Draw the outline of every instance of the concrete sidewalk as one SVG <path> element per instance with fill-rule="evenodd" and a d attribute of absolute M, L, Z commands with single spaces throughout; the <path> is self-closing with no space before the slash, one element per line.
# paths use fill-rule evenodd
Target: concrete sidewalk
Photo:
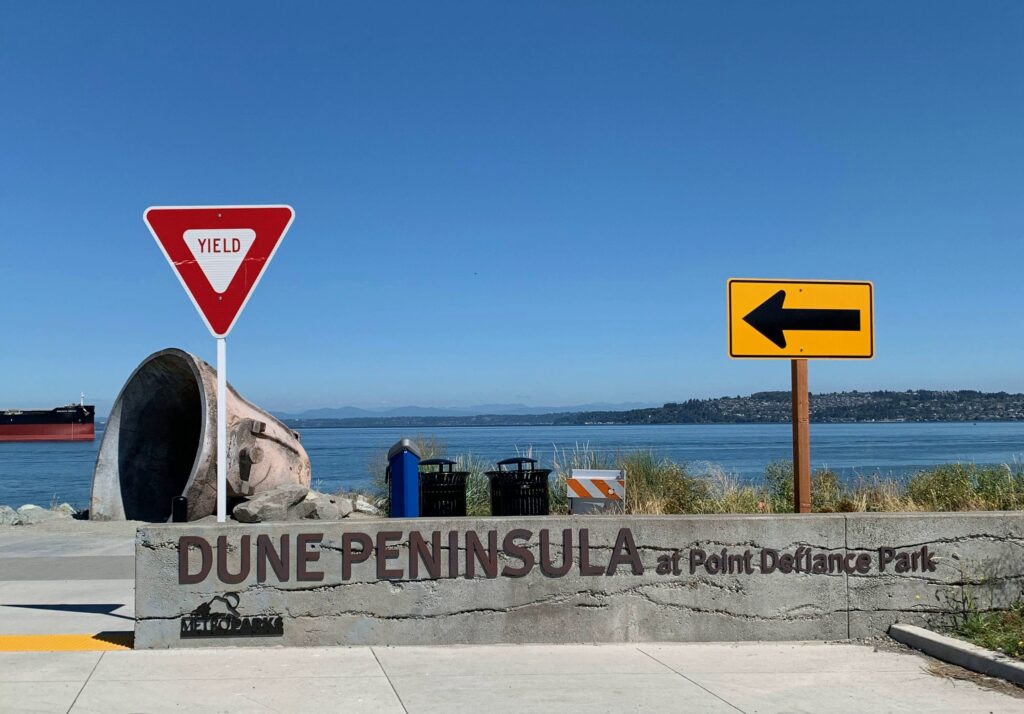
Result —
<path fill-rule="evenodd" d="M 736 644 L 683 644 L 275 649 L 229 649 L 39 653 L 0 653 L 0 709 L 4 712 L 301 712 L 521 712 L 873 712 L 976 712 L 981 713 L 1024 712 L 1024 698 L 929 672 L 931 660 L 910 652 L 877 651 L 864 645 L 812 643 L 740 643 Z"/>
<path fill-rule="evenodd" d="M 32 526 L 0 527 L 0 635 L 96 633 L 100 632 L 131 630 L 134 625 L 134 542 L 137 522 L 112 522 L 100 523 L 63 520 Z"/>

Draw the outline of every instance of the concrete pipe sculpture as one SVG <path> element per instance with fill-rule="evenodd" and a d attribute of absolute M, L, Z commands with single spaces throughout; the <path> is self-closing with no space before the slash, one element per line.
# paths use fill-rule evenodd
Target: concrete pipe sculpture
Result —
<path fill-rule="evenodd" d="M 97 520 L 134 520 L 161 522 L 170 520 L 173 497 L 187 496 L 189 521 L 216 513 L 216 370 L 193 354 L 171 348 L 149 355 L 133 372 L 116 399 L 105 428 L 93 476 L 90 518 Z M 228 444 L 227 493 L 229 500 L 258 494 L 288 484 L 310 485 L 311 464 L 296 432 L 243 398 L 228 384 L 227 425 Z"/>

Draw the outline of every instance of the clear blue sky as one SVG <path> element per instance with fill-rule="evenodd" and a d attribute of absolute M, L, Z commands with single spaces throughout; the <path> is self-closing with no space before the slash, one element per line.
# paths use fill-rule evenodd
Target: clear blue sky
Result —
<path fill-rule="evenodd" d="M 351 3 L 5 3 L 0 22 L 0 279 L 0 407 L 61 404 L 83 391 L 103 407 L 146 353 L 177 345 L 213 361 L 215 345 L 144 226 L 141 212 L 151 204 L 290 203 L 298 213 L 290 233 L 228 341 L 229 378 L 245 395 L 268 407 L 440 405 L 659 401 L 789 388 L 786 362 L 731 361 L 726 357 L 725 288 L 729 276 L 869 279 L 876 284 L 877 358 L 870 362 L 812 363 L 810 389 L 961 388 L 1024 391 L 1024 4 L 962 2 L 877 3 Z"/>

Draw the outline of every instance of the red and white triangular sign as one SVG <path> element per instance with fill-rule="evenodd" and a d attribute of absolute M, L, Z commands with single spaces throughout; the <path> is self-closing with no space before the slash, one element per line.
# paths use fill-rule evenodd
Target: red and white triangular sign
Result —
<path fill-rule="evenodd" d="M 149 207 L 144 214 L 144 220 L 212 334 L 217 337 L 224 337 L 229 333 L 291 224 L 295 211 L 288 205 L 268 206 L 241 206 Z"/>

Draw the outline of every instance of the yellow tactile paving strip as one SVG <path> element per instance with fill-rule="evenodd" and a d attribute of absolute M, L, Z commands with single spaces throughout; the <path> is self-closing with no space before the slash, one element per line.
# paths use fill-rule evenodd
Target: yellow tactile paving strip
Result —
<path fill-rule="evenodd" d="M 123 632 L 104 632 L 92 635 L 88 634 L 7 635 L 0 635 L 0 652 L 50 652 L 73 651 L 103 651 L 131 649 L 133 645 L 133 631 Z"/>

